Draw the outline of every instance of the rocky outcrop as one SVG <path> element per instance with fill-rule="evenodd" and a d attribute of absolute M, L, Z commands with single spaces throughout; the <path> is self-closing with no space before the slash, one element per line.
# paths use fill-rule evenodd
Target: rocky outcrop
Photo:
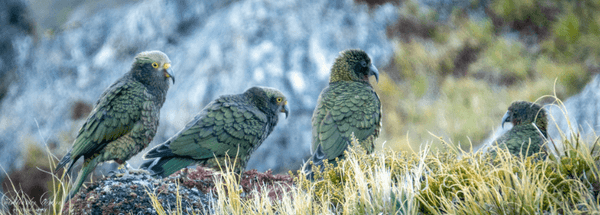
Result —
<path fill-rule="evenodd" d="M 175 211 L 180 208 L 184 214 L 214 214 L 213 207 L 219 197 L 216 195 L 215 180 L 222 180 L 221 173 L 199 166 L 194 169 L 185 169 L 167 178 L 161 179 L 156 179 L 144 172 L 118 170 L 106 178 L 97 181 L 90 185 L 87 189 L 83 189 L 65 205 L 64 211 L 72 214 L 157 214 L 156 208 L 163 208 L 165 212 Z M 242 190 L 241 197 L 249 197 L 248 193 L 254 190 L 258 192 L 268 192 L 268 196 L 275 199 L 282 194 L 284 190 L 289 191 L 292 187 L 293 179 L 287 175 L 272 175 L 272 171 L 261 173 L 255 170 L 251 170 L 242 174 L 238 181 Z M 161 207 L 152 203 L 151 196 L 155 196 Z M 178 201 L 182 203 L 178 207 Z"/>
<path fill-rule="evenodd" d="M 564 106 L 556 104 L 548 105 L 545 107 L 548 111 L 550 115 L 548 120 L 549 124 L 548 133 L 550 137 L 556 145 L 557 149 L 561 152 L 564 147 L 562 145 L 562 137 L 570 138 L 574 135 L 579 135 L 585 142 L 590 144 L 594 143 L 595 139 L 600 133 L 600 114 L 598 114 L 600 107 L 600 75 L 596 74 L 593 78 L 583 89 L 581 92 L 564 100 Z"/>
<path fill-rule="evenodd" d="M 204 214 L 209 211 L 209 207 L 212 203 L 213 199 L 211 194 L 200 193 L 198 189 L 181 186 L 177 183 L 177 179 L 162 180 L 153 178 L 147 174 L 121 172 L 94 183 L 86 189 L 73 197 L 71 201 L 65 205 L 63 212 L 70 214 L 126 214 L 131 212 L 133 214 L 157 214 L 157 210 L 153 207 L 150 194 L 154 195 L 161 205 L 166 211 L 171 211 L 176 210 L 179 197 L 181 201 L 181 208 L 188 213 Z"/>

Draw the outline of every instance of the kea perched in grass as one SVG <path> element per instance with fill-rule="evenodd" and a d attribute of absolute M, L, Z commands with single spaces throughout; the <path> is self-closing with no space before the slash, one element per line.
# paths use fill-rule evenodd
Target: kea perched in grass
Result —
<path fill-rule="evenodd" d="M 363 50 L 350 49 L 341 52 L 339 57 L 335 61 L 331 69 L 329 84 L 320 94 L 312 118 L 312 157 L 305 167 L 305 171 L 310 172 L 311 168 L 310 162 L 317 166 L 323 164 L 323 160 L 328 160 L 330 164 L 337 158 L 342 158 L 344 152 L 350 143 L 352 133 L 356 137 L 362 147 L 369 153 L 374 150 L 374 140 L 378 137 L 381 126 L 381 101 L 369 82 L 369 77 L 373 74 L 378 82 L 379 75 L 378 70 L 372 63 L 370 58 Z"/>
<path fill-rule="evenodd" d="M 509 107 L 502 120 L 502 126 L 507 122 L 512 123 L 513 127 L 493 142 L 501 148 L 507 148 L 510 153 L 517 156 L 530 156 L 539 152 L 545 152 L 544 148 L 544 144 L 547 137 L 547 120 L 545 110 L 539 105 L 534 103 L 523 101 L 514 101 Z"/>
<path fill-rule="evenodd" d="M 221 96 L 210 103 L 185 126 L 182 130 L 165 142 L 155 147 L 144 155 L 144 159 L 152 159 L 142 164 L 141 168 L 150 170 L 156 175 L 164 177 L 170 175 L 183 168 L 195 163 L 199 163 L 213 167 L 217 167 L 215 162 L 227 156 L 232 159 L 236 158 L 236 167 L 240 170 L 244 170 L 250 156 L 270 134 L 278 122 L 279 113 L 285 113 L 287 118 L 289 111 L 286 97 L 276 89 L 264 87 L 252 87 L 241 94 Z"/>
<path fill-rule="evenodd" d="M 160 109 L 165 101 L 167 91 L 170 85 L 169 80 L 175 81 L 170 68 L 171 62 L 165 54 L 159 51 L 150 51 L 140 53 L 136 56 L 130 70 L 103 92 L 86 121 L 80 129 L 71 149 L 61 160 L 56 167 L 56 171 L 69 164 L 66 174 L 70 172 L 74 163 L 81 157 L 85 158 L 74 187 L 66 199 L 68 200 L 79 190 L 87 175 L 93 171 L 98 164 L 107 161 L 113 161 L 122 164 L 147 146 L 155 135 L 159 122 Z"/>

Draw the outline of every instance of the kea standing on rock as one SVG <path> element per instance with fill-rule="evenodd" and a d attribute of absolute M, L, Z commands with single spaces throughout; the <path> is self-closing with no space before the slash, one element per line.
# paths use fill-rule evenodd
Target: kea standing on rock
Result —
<path fill-rule="evenodd" d="M 67 200 L 74 196 L 82 185 L 87 175 L 94 170 L 97 165 L 105 161 L 113 161 L 122 164 L 147 146 L 155 135 L 159 122 L 160 109 L 165 101 L 166 93 L 170 86 L 169 79 L 175 82 L 170 69 L 171 62 L 165 54 L 159 51 L 149 51 L 140 53 L 136 56 L 129 72 L 119 79 L 104 91 L 86 121 L 80 129 L 71 149 L 58 164 L 55 171 L 57 171 L 68 163 L 70 164 L 65 173 L 69 174 L 74 164 L 80 157 L 85 158 L 74 187 L 67 198 Z"/>
<path fill-rule="evenodd" d="M 278 122 L 278 113 L 284 112 L 287 118 L 289 111 L 286 97 L 277 89 L 262 87 L 252 87 L 242 94 L 221 96 L 207 105 L 202 111 L 179 132 L 164 143 L 157 146 L 144 155 L 144 159 L 153 159 L 142 164 L 141 168 L 148 169 L 160 176 L 165 177 L 170 175 L 183 168 L 195 163 L 209 164 L 215 167 L 215 158 L 222 158 L 226 156 L 237 159 L 237 168 L 243 170 L 252 152 L 259 147 L 272 131 Z"/>
<path fill-rule="evenodd" d="M 513 127 L 508 131 L 494 141 L 494 143 L 500 147 L 508 149 L 511 154 L 518 156 L 522 155 L 527 157 L 544 150 L 543 145 L 547 137 L 547 120 L 545 110 L 537 104 L 524 101 L 516 101 L 511 104 L 502 120 L 502 126 L 507 122 L 512 123 Z"/>
<path fill-rule="evenodd" d="M 374 149 L 374 140 L 378 137 L 381 126 L 381 104 L 378 96 L 369 82 L 369 77 L 373 74 L 378 82 L 379 75 L 377 68 L 373 65 L 369 56 L 363 50 L 350 49 L 341 52 L 339 57 L 335 61 L 331 69 L 329 84 L 320 94 L 312 118 L 312 163 L 317 166 L 323 164 L 323 160 L 328 160 L 331 164 L 337 157 L 342 158 L 345 150 L 351 142 L 351 135 L 353 134 L 365 150 L 370 154 Z M 310 172 L 311 165 L 305 165 L 305 171 Z"/>

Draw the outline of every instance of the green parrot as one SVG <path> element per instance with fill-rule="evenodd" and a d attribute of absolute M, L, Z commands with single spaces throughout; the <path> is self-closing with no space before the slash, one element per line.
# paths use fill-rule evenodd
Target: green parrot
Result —
<path fill-rule="evenodd" d="M 287 119 L 289 112 L 286 98 L 278 89 L 263 87 L 253 87 L 240 94 L 222 96 L 211 102 L 202 110 L 180 131 L 164 143 L 155 147 L 144 155 L 144 159 L 152 159 L 142 164 L 140 168 L 151 170 L 155 176 L 166 177 L 187 166 L 198 163 L 212 167 L 216 167 L 215 159 L 221 160 L 227 155 L 236 161 L 236 168 L 243 171 L 252 152 L 257 149 L 273 130 L 279 119 L 278 113 L 285 113 Z"/>
<path fill-rule="evenodd" d="M 103 92 L 87 119 L 80 129 L 71 149 L 61 160 L 57 165 L 55 172 L 69 163 L 69 166 L 65 173 L 69 174 L 74 164 L 81 156 L 85 159 L 74 186 L 66 200 L 72 198 L 80 188 L 88 174 L 92 172 L 98 164 L 107 161 L 113 161 L 122 164 L 147 146 L 155 135 L 159 122 L 160 109 L 165 101 L 167 91 L 170 85 L 169 79 L 175 82 L 170 66 L 171 62 L 166 54 L 159 51 L 148 51 L 137 54 L 130 70 Z"/>
<path fill-rule="evenodd" d="M 523 101 L 514 101 L 509 107 L 502 120 L 502 126 L 507 122 L 514 124 L 512 128 L 494 141 L 494 144 L 508 149 L 511 154 L 518 156 L 523 155 L 527 157 L 541 151 L 545 151 L 543 145 L 547 137 L 547 120 L 545 110 L 539 105 L 534 103 Z"/>
<path fill-rule="evenodd" d="M 372 63 L 370 58 L 363 50 L 351 49 L 341 52 L 339 57 L 335 61 L 331 69 L 329 84 L 320 94 L 312 118 L 312 157 L 304 168 L 310 174 L 311 169 L 310 160 L 316 166 L 321 165 L 326 158 L 331 163 L 337 158 L 343 158 L 343 154 L 350 143 L 352 133 L 356 137 L 362 147 L 370 154 L 374 149 L 374 140 L 378 137 L 381 126 L 381 101 L 369 82 L 369 77 L 373 74 L 378 82 L 379 74 L 377 69 Z"/>

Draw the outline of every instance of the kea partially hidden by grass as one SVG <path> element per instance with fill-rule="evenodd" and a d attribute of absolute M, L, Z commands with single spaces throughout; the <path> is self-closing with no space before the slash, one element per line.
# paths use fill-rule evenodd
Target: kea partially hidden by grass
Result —
<path fill-rule="evenodd" d="M 80 157 L 84 158 L 83 166 L 80 171 L 74 187 L 67 198 L 67 200 L 74 196 L 80 188 L 88 174 L 92 172 L 98 164 L 107 161 L 113 161 L 122 164 L 147 146 L 155 135 L 159 122 L 160 109 L 165 101 L 166 93 L 170 86 L 169 79 L 175 82 L 170 68 L 171 62 L 165 54 L 159 51 L 140 52 L 136 57 L 129 71 L 104 91 L 86 121 L 80 129 L 71 149 L 58 164 L 55 172 L 69 163 L 69 166 L 65 173 L 69 174 L 74 164 Z"/>
<path fill-rule="evenodd" d="M 507 148 L 510 153 L 516 156 L 530 156 L 539 152 L 545 152 L 544 147 L 547 136 L 547 119 L 545 110 L 539 105 L 534 103 L 523 101 L 516 101 L 511 104 L 502 120 L 502 126 L 507 122 L 512 123 L 513 127 L 493 142 L 501 148 Z"/>
<path fill-rule="evenodd" d="M 323 164 L 323 160 L 328 160 L 330 164 L 337 158 L 343 158 L 343 153 L 351 142 L 351 135 L 353 134 L 365 150 L 369 153 L 374 150 L 374 140 L 378 137 L 381 126 L 381 101 L 369 82 L 369 77 L 373 74 L 378 82 L 379 75 L 378 70 L 372 63 L 370 58 L 363 50 L 351 49 L 341 52 L 339 57 L 335 61 L 331 69 L 329 84 L 320 94 L 312 118 L 312 157 L 304 168 L 309 175 L 312 168 L 310 162 L 317 166 Z"/>
<path fill-rule="evenodd" d="M 269 136 L 278 122 L 278 113 L 285 113 L 287 118 L 289 111 L 286 97 L 276 89 L 264 87 L 253 87 L 240 94 L 222 96 L 211 102 L 180 131 L 164 143 L 155 147 L 144 155 L 144 159 L 152 159 L 142 164 L 141 168 L 151 170 L 155 175 L 166 177 L 187 166 L 198 163 L 212 167 L 217 167 L 216 161 L 221 162 L 227 155 L 236 162 L 236 169 L 241 170 L 245 169 L 248 160 L 253 151 L 260 146 L 265 139 Z"/>

